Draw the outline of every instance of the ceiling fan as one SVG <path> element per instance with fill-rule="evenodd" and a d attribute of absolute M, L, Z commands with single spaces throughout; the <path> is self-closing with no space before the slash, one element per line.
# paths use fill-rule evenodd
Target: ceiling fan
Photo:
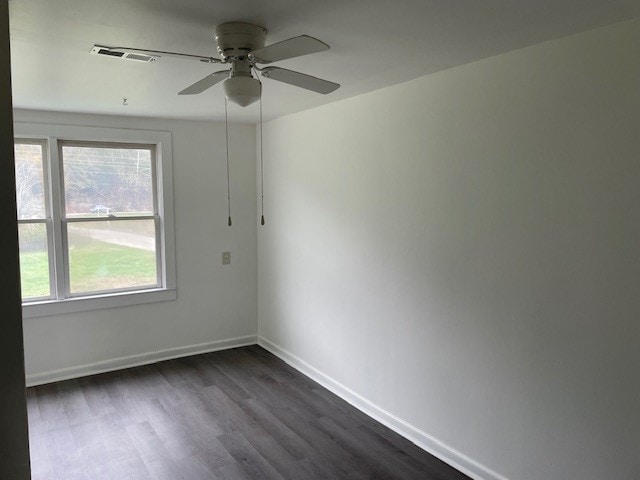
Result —
<path fill-rule="evenodd" d="M 200 93 L 222 81 L 225 94 L 228 100 L 244 107 L 260 99 L 262 85 L 257 75 L 323 94 L 328 94 L 339 88 L 339 84 L 298 72 L 275 66 L 258 66 L 331 49 L 322 41 L 306 35 L 297 36 L 265 47 L 265 38 L 268 31 L 263 27 L 243 22 L 230 22 L 219 25 L 215 29 L 215 37 L 219 58 L 172 52 L 126 47 L 112 47 L 95 45 L 90 53 L 146 62 L 152 62 L 164 55 L 192 59 L 207 63 L 226 64 L 231 68 L 211 73 L 178 93 L 180 95 L 191 95 Z"/>

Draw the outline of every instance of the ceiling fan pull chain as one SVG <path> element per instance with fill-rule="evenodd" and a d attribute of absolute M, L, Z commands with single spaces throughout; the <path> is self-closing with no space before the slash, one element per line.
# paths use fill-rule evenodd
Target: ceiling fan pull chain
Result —
<path fill-rule="evenodd" d="M 264 178 L 263 155 L 263 125 L 262 102 L 262 94 L 260 97 L 260 160 L 261 184 L 261 225 L 265 225 L 264 212 Z"/>
<path fill-rule="evenodd" d="M 231 211 L 230 188 L 230 180 L 229 157 L 229 147 L 228 124 L 228 114 L 227 99 L 225 95 L 225 127 L 226 149 L 226 162 L 227 184 L 227 189 L 228 211 L 228 226 L 232 226 Z"/>

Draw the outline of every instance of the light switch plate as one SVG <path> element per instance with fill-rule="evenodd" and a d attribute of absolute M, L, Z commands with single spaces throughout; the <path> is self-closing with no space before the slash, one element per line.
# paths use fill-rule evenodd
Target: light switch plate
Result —
<path fill-rule="evenodd" d="M 225 265 L 229 265 L 231 262 L 231 252 L 229 251 L 226 251 L 222 252 L 222 264 Z"/>

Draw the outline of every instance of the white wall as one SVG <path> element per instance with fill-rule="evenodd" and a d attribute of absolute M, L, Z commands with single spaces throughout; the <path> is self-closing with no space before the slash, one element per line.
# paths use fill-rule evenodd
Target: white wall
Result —
<path fill-rule="evenodd" d="M 263 343 L 349 395 L 356 394 L 376 405 L 371 410 L 382 418 L 388 413 L 409 424 L 401 428 L 482 478 L 498 478 L 498 474 L 514 480 L 640 479 L 640 294 L 640 59 L 640 24 L 637 20 L 531 47 L 269 122 L 264 130 L 266 226 L 258 230 L 259 286 L 259 330 Z"/>
<path fill-rule="evenodd" d="M 88 364 L 99 363 L 91 368 L 97 369 L 144 360 L 167 354 L 187 354 L 193 345 L 208 344 L 213 349 L 219 342 L 242 337 L 243 341 L 254 340 L 257 332 L 255 142 L 254 127 L 245 125 L 231 125 L 230 130 L 231 186 L 233 227 L 227 227 L 226 178 L 224 124 L 218 123 L 70 114 L 18 110 L 14 113 L 15 121 L 171 131 L 172 135 L 177 286 L 177 300 L 157 303 L 24 320 L 25 359 L 28 379 L 47 379 L 54 370 L 54 376 L 75 375 Z M 221 266 L 221 254 L 224 249 L 232 251 L 232 264 Z"/>

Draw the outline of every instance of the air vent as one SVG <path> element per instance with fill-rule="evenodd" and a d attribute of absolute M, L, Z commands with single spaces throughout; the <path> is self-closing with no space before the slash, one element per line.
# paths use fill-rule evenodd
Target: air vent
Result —
<path fill-rule="evenodd" d="M 156 60 L 158 58 L 151 56 L 142 54 L 134 53 L 126 53 L 124 58 L 131 60 L 146 62 L 151 62 Z"/>
<path fill-rule="evenodd" d="M 90 53 L 96 55 L 101 55 L 120 58 L 136 61 L 143 62 L 152 62 L 156 61 L 158 57 L 142 54 L 140 53 L 128 52 L 124 50 L 114 50 L 108 47 L 99 46 L 95 45 L 92 49 Z"/>

